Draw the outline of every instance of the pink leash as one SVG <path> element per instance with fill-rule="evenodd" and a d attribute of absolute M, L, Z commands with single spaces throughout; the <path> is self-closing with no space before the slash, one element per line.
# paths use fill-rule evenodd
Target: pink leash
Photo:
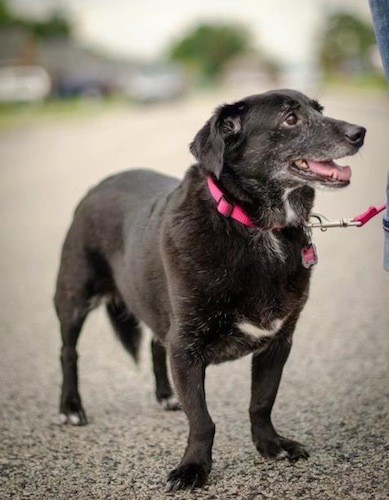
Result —
<path fill-rule="evenodd" d="M 355 222 L 360 222 L 360 227 L 362 226 L 369 221 L 374 217 L 380 213 L 385 210 L 386 206 L 385 204 L 382 205 L 377 207 L 371 206 L 367 211 L 362 214 L 355 216 L 353 220 Z"/>

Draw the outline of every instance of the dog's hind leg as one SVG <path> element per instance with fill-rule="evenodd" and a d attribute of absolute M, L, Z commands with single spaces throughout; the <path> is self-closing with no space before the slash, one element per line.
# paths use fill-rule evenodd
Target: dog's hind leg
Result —
<path fill-rule="evenodd" d="M 80 290 L 73 290 L 69 289 L 59 280 L 55 301 L 56 310 L 59 319 L 62 339 L 61 357 L 61 361 L 63 376 L 63 382 L 60 403 L 60 423 L 76 425 L 85 425 L 87 421 L 86 415 L 81 403 L 81 399 L 78 390 L 78 384 L 77 355 L 76 347 L 79 335 L 85 319 L 90 309 L 87 296 Z"/>
<path fill-rule="evenodd" d="M 157 400 L 165 410 L 175 411 L 182 409 L 174 394 L 169 380 L 167 368 L 167 357 L 166 350 L 162 343 L 157 339 L 153 337 L 151 344 L 152 357 L 153 361 L 153 366 L 156 384 L 156 396 Z"/>
<path fill-rule="evenodd" d="M 56 312 L 59 320 L 62 339 L 61 358 L 63 377 L 63 382 L 60 403 L 60 422 L 75 425 L 85 425 L 87 421 L 78 390 L 78 374 L 76 345 L 84 322 L 90 310 L 97 306 L 100 298 L 109 291 L 110 276 L 108 267 L 101 259 L 86 252 L 83 245 L 82 239 L 79 233 L 77 224 L 73 224 L 70 229 L 63 245 L 60 268 L 58 274 L 56 290 L 54 301 Z"/>
<path fill-rule="evenodd" d="M 134 314 L 131 313 L 119 296 L 115 291 L 111 299 L 107 303 L 106 308 L 111 323 L 119 339 L 125 348 L 132 356 L 137 363 L 138 360 L 142 332 L 138 321 Z M 157 400 L 165 410 L 169 410 L 173 411 L 181 409 L 180 405 L 175 397 L 169 380 L 167 367 L 166 352 L 164 345 L 156 338 L 152 338 L 151 347 L 153 366 L 156 384 L 156 396 Z"/>

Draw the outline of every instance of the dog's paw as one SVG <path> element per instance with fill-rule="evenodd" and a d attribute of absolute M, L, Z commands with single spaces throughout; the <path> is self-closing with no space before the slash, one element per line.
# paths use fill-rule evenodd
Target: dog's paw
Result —
<path fill-rule="evenodd" d="M 310 455 L 303 445 L 297 442 L 281 436 L 277 436 L 276 438 L 262 441 L 256 443 L 257 450 L 264 458 L 280 460 L 281 459 L 286 458 L 291 461 L 296 461 L 300 459 L 307 459 Z"/>
<path fill-rule="evenodd" d="M 304 446 L 300 443 L 296 441 L 280 436 L 279 435 L 279 439 L 282 447 L 286 452 L 286 456 L 289 460 L 294 461 L 301 459 L 306 459 L 310 457 L 309 453 Z"/>
<path fill-rule="evenodd" d="M 162 398 L 159 402 L 163 409 L 167 411 L 177 411 L 182 410 L 180 403 L 177 398 L 173 395 L 171 396 L 166 398 Z"/>
<path fill-rule="evenodd" d="M 203 466 L 199 464 L 193 463 L 189 463 L 191 464 L 182 465 L 170 472 L 167 482 L 166 487 L 166 492 L 173 492 L 182 489 L 192 490 L 203 486 L 207 480 L 208 474 Z"/>
<path fill-rule="evenodd" d="M 62 425 L 83 426 L 87 424 L 88 422 L 86 415 L 83 409 L 82 408 L 77 411 L 73 411 L 61 412 L 58 417 L 58 425 Z"/>

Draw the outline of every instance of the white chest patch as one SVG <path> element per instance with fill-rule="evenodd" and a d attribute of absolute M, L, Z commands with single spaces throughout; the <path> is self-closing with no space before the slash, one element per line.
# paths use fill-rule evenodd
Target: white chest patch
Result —
<path fill-rule="evenodd" d="M 274 335 L 279 331 L 282 326 L 284 319 L 278 319 L 273 321 L 270 329 L 266 330 L 261 328 L 250 322 L 246 321 L 239 322 L 236 326 L 241 332 L 246 334 L 256 339 L 259 339 L 265 337 L 270 337 Z"/>
<path fill-rule="evenodd" d="M 295 188 L 286 188 L 284 192 L 283 197 L 284 205 L 286 213 L 286 222 L 287 224 L 293 222 L 296 218 L 297 217 L 296 213 L 291 206 L 288 198 L 290 194 Z"/>

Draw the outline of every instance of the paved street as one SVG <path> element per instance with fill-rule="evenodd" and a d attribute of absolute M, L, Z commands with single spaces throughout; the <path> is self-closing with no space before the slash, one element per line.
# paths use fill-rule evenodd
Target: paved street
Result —
<path fill-rule="evenodd" d="M 251 442 L 248 415 L 250 383 L 250 358 L 207 369 L 207 396 L 210 412 L 217 426 L 213 470 L 206 488 L 195 493 L 164 494 L 166 473 L 178 463 L 186 443 L 187 425 L 183 413 L 166 413 L 156 405 L 147 341 L 143 345 L 141 364 L 137 368 L 116 340 L 102 310 L 91 313 L 79 342 L 81 392 L 91 424 L 82 428 L 61 427 L 55 424 L 61 379 L 59 361 L 60 338 L 52 300 L 61 243 L 76 203 L 89 187 L 111 173 L 133 167 L 145 166 L 181 176 L 192 160 L 187 146 L 217 104 L 226 99 L 217 95 L 193 98 L 174 104 L 115 110 L 91 116 L 38 124 L 33 127 L 3 132 L 0 136 L 0 313 L 0 433 L 0 498 L 138 500 L 171 498 L 184 499 L 298 499 L 315 500 L 388 498 L 388 434 L 389 274 L 382 271 L 382 231 L 379 217 L 362 229 L 339 229 L 314 233 L 320 261 L 314 272 L 310 298 L 296 330 L 294 346 L 285 370 L 274 413 L 274 423 L 281 432 L 306 444 L 312 454 L 308 462 L 267 462 L 258 456 Z M 361 153 L 349 161 L 354 173 L 351 187 L 343 192 L 318 192 L 315 209 L 331 217 L 353 216 L 373 204 L 383 204 L 389 159 L 388 145 L 389 107 L 386 98 L 324 94 L 320 99 L 330 115 L 368 127 L 367 142 Z"/>

